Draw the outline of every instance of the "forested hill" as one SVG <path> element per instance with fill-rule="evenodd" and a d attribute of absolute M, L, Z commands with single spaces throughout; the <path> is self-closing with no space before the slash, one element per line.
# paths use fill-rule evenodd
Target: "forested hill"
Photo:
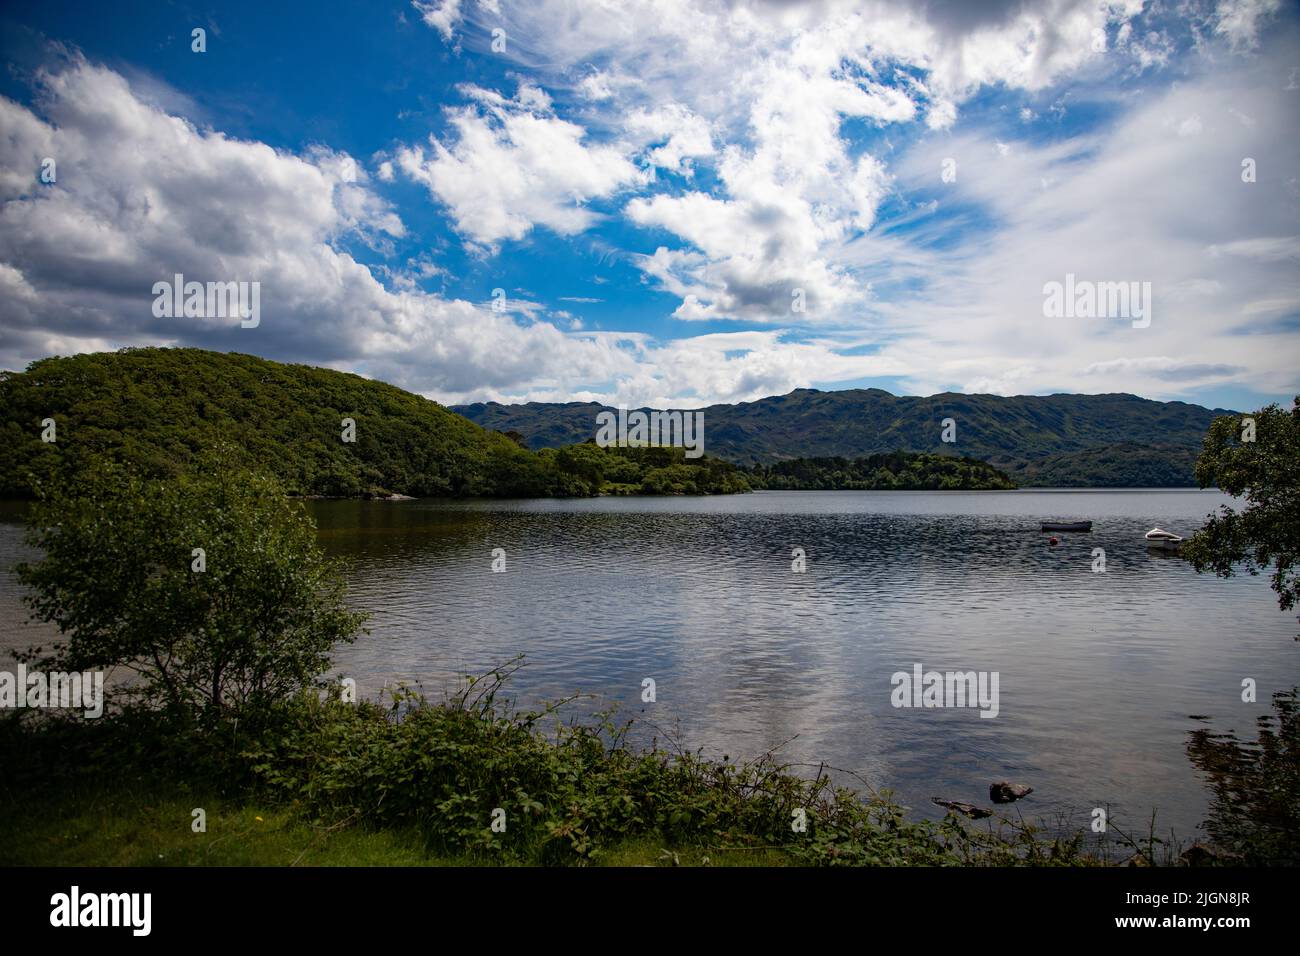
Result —
<path fill-rule="evenodd" d="M 1213 417 L 1231 413 L 1180 402 L 1158 402 L 1126 394 L 1026 396 L 1007 397 L 947 393 L 926 397 L 895 396 L 880 389 L 829 391 L 800 389 L 784 395 L 733 405 L 714 405 L 704 408 L 704 447 L 708 453 L 743 465 L 766 464 L 797 458 L 830 457 L 853 458 L 896 451 L 953 454 L 983 460 L 1008 473 L 1019 485 L 1108 487 L 1135 486 L 1161 487 L 1194 486 L 1193 465 Z M 487 428 L 518 432 L 531 448 L 581 442 L 595 433 L 597 413 L 606 407 L 592 403 L 503 405 L 478 403 L 453 409 Z M 942 422 L 949 417 L 956 423 L 955 443 L 942 442 Z"/>
<path fill-rule="evenodd" d="M 335 496 L 404 494 L 412 496 L 581 496 L 597 494 L 703 494 L 749 490 L 734 466 L 711 457 L 685 459 L 681 448 L 529 450 L 506 436 L 482 428 L 438 404 L 388 384 L 337 371 L 203 350 L 150 348 L 42 359 L 22 373 L 0 372 L 0 497 L 28 497 L 34 479 L 79 467 L 98 454 L 126 463 L 152 478 L 183 474 L 200 454 L 221 445 L 233 449 L 247 467 L 279 478 L 290 493 Z M 354 441 L 344 441 L 346 418 L 355 424 Z"/>
<path fill-rule="evenodd" d="M 50 358 L 33 363 L 24 374 L 5 373 L 0 384 L 0 495 L 27 494 L 28 472 L 69 465 L 95 453 L 108 453 L 159 477 L 182 472 L 195 454 L 219 444 L 235 445 L 250 464 L 278 476 L 291 492 L 349 496 L 382 491 L 419 495 L 495 492 L 500 474 L 513 474 L 512 461 L 531 457 L 508 438 L 483 429 L 435 403 L 386 384 L 349 374 L 301 365 L 286 365 L 250 356 L 189 349 L 146 349 Z M 42 420 L 54 419 L 57 441 L 40 442 Z M 344 418 L 355 421 L 355 443 L 343 441 Z"/>

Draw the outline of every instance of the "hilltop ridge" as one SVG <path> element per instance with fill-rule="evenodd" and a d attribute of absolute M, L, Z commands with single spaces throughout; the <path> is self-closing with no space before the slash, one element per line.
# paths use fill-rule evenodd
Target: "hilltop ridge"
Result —
<path fill-rule="evenodd" d="M 783 395 L 734 404 L 715 404 L 704 407 L 706 453 L 746 466 L 766 465 L 797 458 L 860 457 L 897 451 L 978 458 L 1006 472 L 1021 485 L 1078 487 L 1195 486 L 1193 467 L 1212 419 L 1232 412 L 1181 402 L 1159 402 L 1124 393 L 1002 397 L 984 394 L 942 393 L 926 397 L 899 396 L 876 388 L 833 391 L 799 388 Z M 516 405 L 486 403 L 452 406 L 453 410 L 486 427 L 516 433 L 533 449 L 583 441 L 595 433 L 595 414 L 610 407 L 593 402 L 531 403 Z M 956 422 L 956 442 L 942 442 L 942 421 L 949 417 Z"/>

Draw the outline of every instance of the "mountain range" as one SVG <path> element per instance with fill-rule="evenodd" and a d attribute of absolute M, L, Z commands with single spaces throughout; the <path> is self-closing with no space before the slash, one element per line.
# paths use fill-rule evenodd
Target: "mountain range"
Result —
<path fill-rule="evenodd" d="M 959 459 L 988 463 L 1022 486 L 1083 487 L 1173 487 L 1194 485 L 1193 466 L 1213 418 L 1230 412 L 1179 402 L 1157 402 L 1126 394 L 997 397 L 948 393 L 925 397 L 895 396 L 879 389 L 828 391 L 807 389 L 736 405 L 716 404 L 703 408 L 703 460 L 630 453 L 611 457 L 591 445 L 600 412 L 618 410 L 595 403 L 443 406 L 393 386 L 341 372 L 194 349 L 129 349 L 40 360 L 23 372 L 0 372 L 0 496 L 28 496 L 40 475 L 83 465 L 86 456 L 105 453 L 159 476 L 182 472 L 199 451 L 225 443 L 299 493 L 352 496 L 377 494 L 521 496 L 595 494 L 608 484 L 619 493 L 655 493 L 664 489 L 726 491 L 736 484 L 733 465 L 743 467 L 755 486 L 938 486 L 1002 487 L 1006 480 L 974 471 Z M 929 458 L 889 466 L 859 460 L 897 453 L 954 458 L 951 467 Z M 355 440 L 340 438 L 354 421 Z"/>
<path fill-rule="evenodd" d="M 1159 402 L 1128 394 L 1022 396 L 946 393 L 925 397 L 897 396 L 880 389 L 817 390 L 797 389 L 788 394 L 735 404 L 715 404 L 703 408 L 706 453 L 743 465 L 768 464 L 798 458 L 827 457 L 853 458 L 896 451 L 957 455 L 985 460 L 1025 486 L 1076 487 L 1194 487 L 1194 464 L 1212 419 L 1234 412 L 1180 402 Z M 597 413 L 613 408 L 596 403 L 536 403 L 508 405 L 493 402 L 454 406 L 452 410 L 485 427 L 516 436 L 532 449 L 573 444 L 595 436 Z M 945 419 L 952 419 L 951 442 L 944 441 Z"/>

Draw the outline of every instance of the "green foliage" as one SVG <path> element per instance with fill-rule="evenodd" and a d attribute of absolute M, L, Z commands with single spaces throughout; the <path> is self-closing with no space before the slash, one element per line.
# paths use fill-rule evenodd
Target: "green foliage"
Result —
<path fill-rule="evenodd" d="M 1015 488 L 1015 484 L 1004 474 L 986 463 L 972 459 L 940 455 L 894 452 L 850 460 L 839 457 L 800 459 L 768 465 L 757 465 L 744 471 L 750 484 L 758 488 L 774 490 L 1006 490 Z"/>
<path fill-rule="evenodd" d="M 606 485 L 632 485 L 639 492 L 650 469 L 682 461 L 680 454 L 660 460 L 582 445 L 541 456 L 520 445 L 517 434 L 490 432 L 430 401 L 387 384 L 336 371 L 200 350 L 148 348 L 40 360 L 23 373 L 0 373 L 0 497 L 30 496 L 37 482 L 75 474 L 99 456 L 127 464 L 146 478 L 173 478 L 188 472 L 199 454 L 223 444 L 235 463 L 278 479 L 290 494 L 351 497 L 376 495 L 521 497 L 590 495 L 627 490 Z M 727 493 L 748 490 L 731 465 L 703 459 L 683 462 L 692 470 L 693 493 Z M 58 440 L 43 443 L 41 422 L 54 419 Z M 355 443 L 341 440 L 344 418 L 355 421 Z M 674 483 L 660 483 L 672 493 Z"/>
<path fill-rule="evenodd" d="M 536 454 L 545 468 L 553 470 L 552 484 L 565 496 L 588 496 L 600 494 L 694 495 L 743 493 L 752 490 L 739 468 L 729 463 L 705 456 L 693 459 L 687 458 L 683 448 L 674 446 L 653 446 L 601 447 L 591 441 L 558 449 L 543 449 Z"/>
<path fill-rule="evenodd" d="M 675 464 L 647 472 L 642 481 L 642 490 L 649 494 L 697 494 L 694 470 L 683 465 Z"/>
<path fill-rule="evenodd" d="M 557 467 L 562 471 L 574 475 L 589 486 L 599 489 L 604 483 L 604 475 L 610 456 L 601 448 L 593 444 L 570 446 L 560 449 L 555 459 Z"/>
<path fill-rule="evenodd" d="M 635 486 L 644 494 L 728 494 L 746 492 L 752 489 L 740 469 L 730 463 L 711 457 L 687 458 L 683 448 L 668 446 L 633 446 L 604 448 L 608 464 L 604 470 L 607 481 Z M 596 447 L 591 443 L 582 447 Z"/>
<path fill-rule="evenodd" d="M 527 493 L 545 482 L 530 454 L 505 436 L 489 433 L 432 402 L 383 383 L 340 372 L 201 350 L 149 348 L 45 359 L 32 364 L 25 373 L 0 375 L 0 496 L 30 495 L 34 477 L 75 472 L 93 457 L 107 455 L 150 477 L 173 477 L 186 472 L 197 453 L 224 443 L 238 449 L 239 464 L 277 477 L 292 494 L 343 496 L 397 492 L 419 496 Z M 40 442 L 40 421 L 53 417 L 58 429 L 56 443 Z M 356 421 L 356 442 L 342 441 L 343 418 Z"/>
<path fill-rule="evenodd" d="M 855 457 L 901 450 L 912 453 L 945 454 L 953 448 L 941 443 L 941 421 L 950 416 L 957 422 L 957 449 L 1005 471 L 1021 486 L 1163 487 L 1194 486 L 1193 465 L 1197 449 L 1216 412 L 1187 403 L 1151 401 L 1127 394 L 1024 396 L 941 394 L 925 397 L 896 396 L 879 389 L 818 390 L 798 389 L 787 394 L 734 405 L 714 405 L 703 409 L 709 454 L 744 464 L 769 464 L 793 458 Z M 504 405 L 483 402 L 453 409 L 485 427 L 516 431 L 533 449 L 585 441 L 594 433 L 597 414 L 607 408 L 594 403 Z"/>
<path fill-rule="evenodd" d="M 1247 440 L 1247 427 L 1242 415 L 1216 418 L 1207 435 L 1195 471 L 1202 487 L 1213 485 L 1247 503 L 1240 511 L 1224 505 L 1183 546 L 1182 553 L 1198 571 L 1230 577 L 1239 565 L 1252 575 L 1272 569 L 1271 584 L 1284 611 L 1295 608 L 1300 594 L 1300 399 L 1297 395 L 1290 411 L 1273 404 L 1247 417 L 1254 419 L 1254 441 Z M 1300 860 L 1300 710 L 1294 690 L 1273 695 L 1274 715 L 1260 718 L 1258 740 L 1246 742 L 1204 730 L 1192 734 L 1187 751 L 1197 768 L 1208 776 L 1214 799 L 1206 828 L 1215 841 L 1247 865 L 1296 865 Z"/>
<path fill-rule="evenodd" d="M 1193 445 L 1149 444 L 1124 442 L 1048 456 L 1040 459 L 1014 463 L 1008 466 L 1009 475 L 1022 485 L 1042 487 L 1064 487 L 1161 488 L 1184 487 L 1192 485 L 1197 449 Z"/>
<path fill-rule="evenodd" d="M 45 669 L 76 671 L 125 668 L 141 677 L 134 690 L 150 703 L 190 717 L 237 716 L 259 712 L 311 685 L 329 663 L 328 653 L 337 643 L 354 639 L 364 616 L 347 610 L 340 570 L 321 555 L 312 521 L 275 481 L 238 468 L 217 453 L 190 472 L 169 480 L 145 479 L 114 463 L 91 459 L 74 478 L 38 485 L 39 498 L 29 511 L 29 544 L 43 552 L 41 560 L 17 566 L 18 578 L 33 591 L 25 599 L 36 618 L 57 624 L 65 640 L 46 656 L 39 647 L 22 655 Z"/>
<path fill-rule="evenodd" d="M 632 749 L 627 741 L 632 722 L 619 724 L 607 713 L 591 724 L 557 723 L 551 735 L 539 728 L 556 709 L 519 713 L 497 703 L 507 669 L 467 682 L 449 702 L 437 706 L 415 695 L 398 694 L 390 708 L 303 697 L 274 736 L 247 754 L 270 799 L 297 805 L 323 826 L 351 820 L 382 829 L 418 829 L 438 853 L 469 852 L 507 862 L 557 863 L 599 857 L 604 848 L 640 834 L 653 834 L 671 845 L 750 848 L 779 847 L 799 863 L 825 865 L 905 865 L 1087 862 L 1077 840 L 1041 841 L 1031 828 L 977 831 L 951 817 L 942 823 L 910 822 L 886 794 L 865 799 L 819 774 L 817 781 L 802 780 L 768 754 L 742 765 L 705 759 L 699 754 Z M 791 825 L 796 809 L 806 811 L 807 832 L 795 833 Z M 493 810 L 505 810 L 505 832 L 491 830 Z"/>
<path fill-rule="evenodd" d="M 1224 504 L 1183 546 L 1182 553 L 1198 571 L 1212 571 L 1221 577 L 1231 576 L 1238 564 L 1253 575 L 1272 569 L 1271 582 L 1283 610 L 1294 608 L 1300 596 L 1300 510 L 1300 396 L 1296 397 L 1290 412 L 1274 404 L 1254 413 L 1255 441 L 1241 441 L 1244 429 L 1242 416 L 1224 416 L 1215 420 L 1207 435 L 1195 470 L 1201 487 L 1216 485 L 1230 495 L 1245 499 L 1246 505 L 1240 512 Z"/>
<path fill-rule="evenodd" d="M 0 796 L 0 820 L 16 799 L 23 814 L 84 794 L 146 792 L 185 808 L 206 805 L 197 794 L 212 794 L 231 807 L 254 805 L 307 824 L 321 834 L 356 830 L 418 839 L 442 860 L 555 864 L 617 861 L 628 846 L 665 847 L 668 860 L 738 854 L 808 865 L 1094 865 L 1105 860 L 1109 847 L 1086 848 L 1078 831 L 1054 838 L 1020 819 L 997 819 L 976 824 L 951 814 L 940 822 L 912 821 L 887 791 L 875 792 L 855 774 L 864 791 L 836 785 L 822 766 L 811 781 L 767 753 L 743 763 L 707 759 L 698 752 L 634 747 L 629 741 L 633 724 L 605 713 L 586 723 L 560 720 L 562 701 L 537 711 L 517 712 L 500 694 L 516 663 L 466 681 L 447 701 L 437 704 L 403 690 L 381 704 L 341 702 L 336 695 L 303 694 L 277 705 L 257 722 L 206 724 L 174 721 L 168 713 L 132 705 L 96 721 L 25 711 L 0 714 L 0 764 L 8 772 Z M 497 807 L 505 811 L 505 832 L 494 832 L 490 823 Z M 806 831 L 796 832 L 792 824 L 797 810 L 806 811 Z M 169 827 L 189 827 L 184 814 Z"/>

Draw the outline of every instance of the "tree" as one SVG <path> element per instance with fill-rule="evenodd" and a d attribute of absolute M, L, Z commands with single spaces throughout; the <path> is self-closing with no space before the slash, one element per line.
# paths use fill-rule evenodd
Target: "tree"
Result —
<path fill-rule="evenodd" d="M 38 487 L 38 499 L 29 512 L 28 542 L 45 553 L 41 560 L 17 566 L 19 579 L 33 590 L 26 600 L 36 618 L 57 624 L 65 638 L 47 656 L 34 647 L 22 659 L 51 670 L 78 671 L 123 667 L 141 676 L 137 689 L 148 703 L 184 716 L 229 717 L 256 711 L 318 682 L 335 644 L 354 640 L 366 617 L 345 607 L 340 570 L 319 551 L 313 522 L 273 479 L 228 465 L 228 450 L 207 458 L 193 473 L 169 480 L 149 479 L 105 459 L 96 459 L 74 477 Z"/>
<path fill-rule="evenodd" d="M 1182 552 L 1199 572 L 1212 571 L 1219 576 L 1230 577 L 1238 564 L 1253 575 L 1272 568 L 1271 583 L 1283 611 L 1294 608 L 1300 595 L 1300 395 L 1289 412 L 1274 403 L 1249 417 L 1221 416 L 1212 423 L 1196 466 L 1196 476 L 1201 488 L 1216 485 L 1231 496 L 1244 498 L 1247 504 L 1241 512 L 1223 505 L 1185 545 Z"/>
<path fill-rule="evenodd" d="M 564 447 L 558 450 L 556 459 L 557 465 L 561 471 L 569 473 L 579 478 L 588 486 L 591 494 L 598 493 L 604 482 L 604 467 L 608 456 L 603 449 L 594 444 L 578 444 Z"/>

